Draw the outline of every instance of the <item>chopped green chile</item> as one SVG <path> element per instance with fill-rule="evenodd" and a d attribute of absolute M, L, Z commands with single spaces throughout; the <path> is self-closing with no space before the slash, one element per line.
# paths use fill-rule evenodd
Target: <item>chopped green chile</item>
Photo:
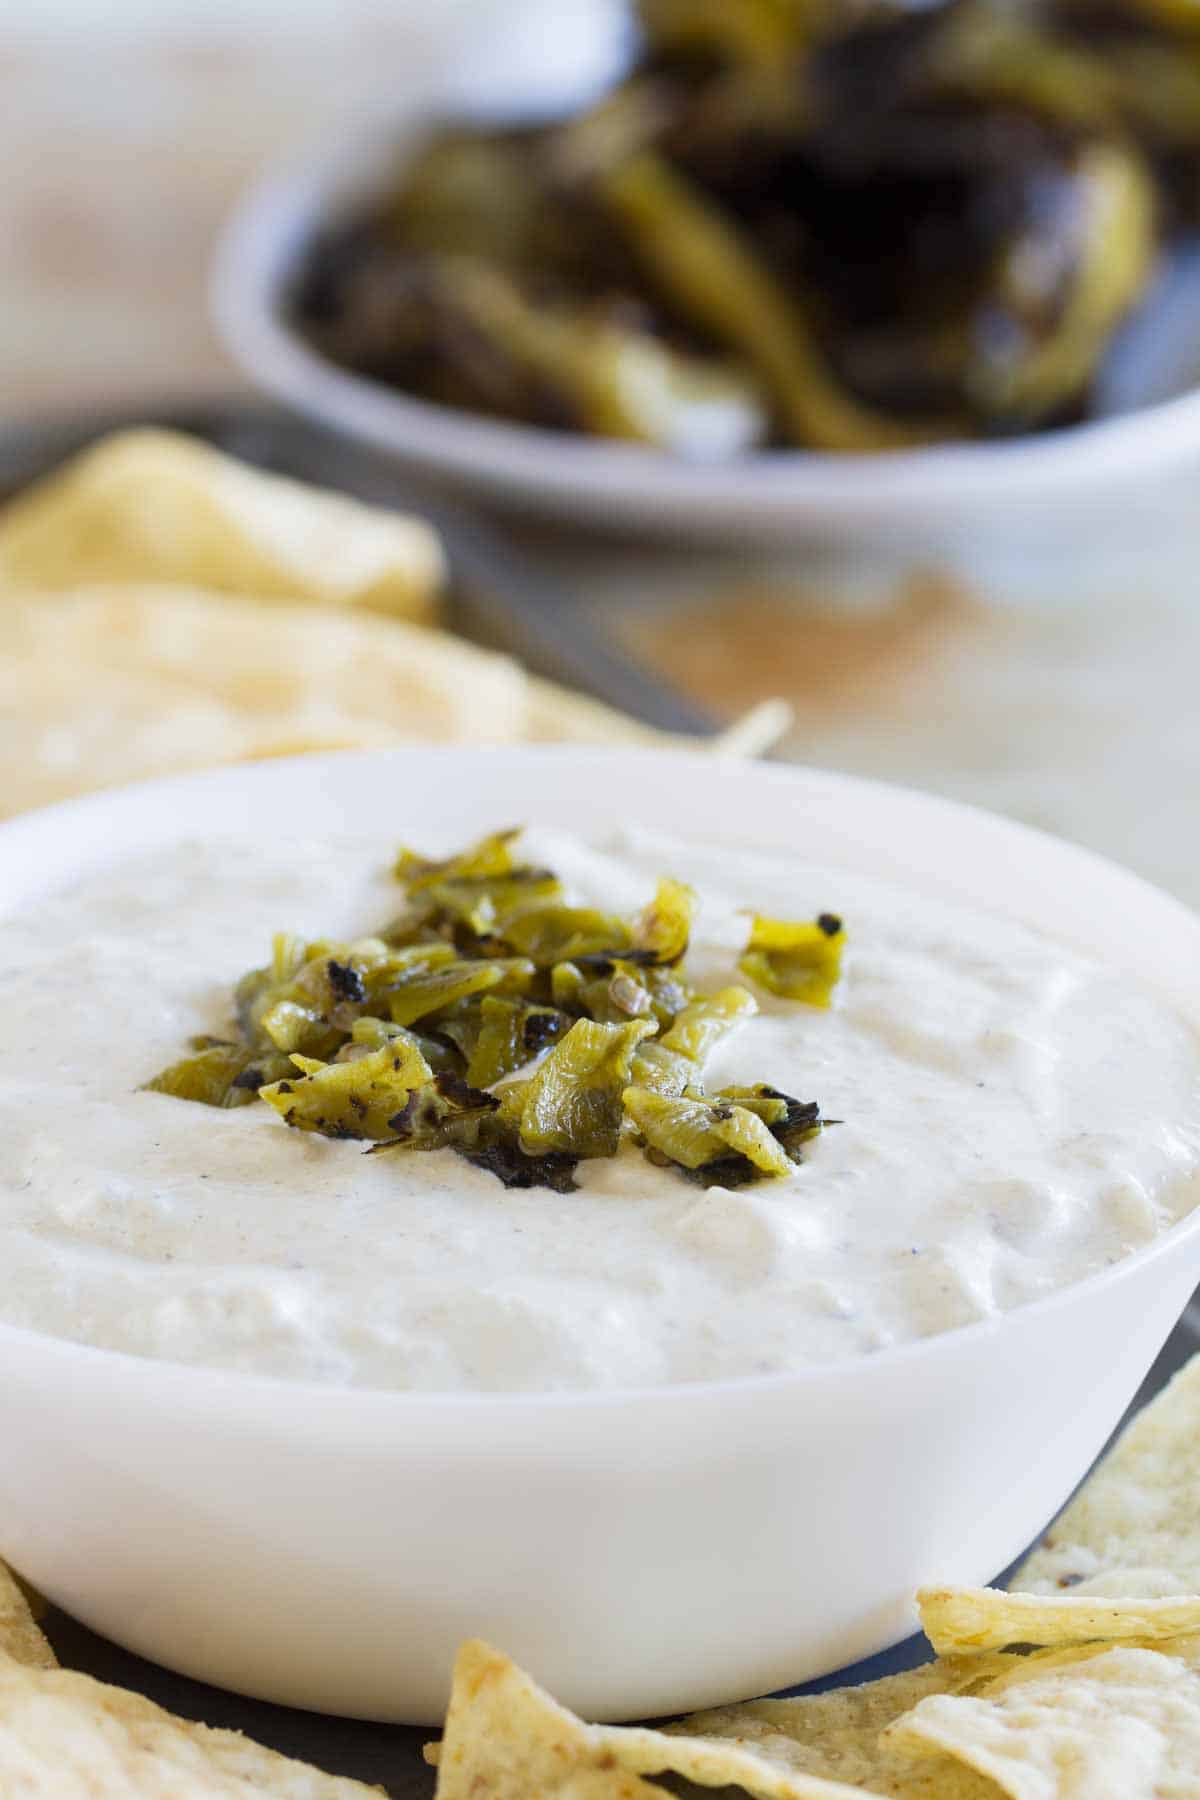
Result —
<path fill-rule="evenodd" d="M 650 1148 L 691 1172 L 734 1155 L 747 1160 L 760 1175 L 779 1176 L 791 1173 L 791 1160 L 758 1114 L 737 1105 L 689 1097 L 673 1098 L 630 1086 L 623 1095 L 624 1109 Z"/>
<path fill-rule="evenodd" d="M 460 854 L 444 859 L 428 859 L 407 848 L 400 849 L 392 872 L 412 892 L 447 879 L 487 879 L 509 874 L 514 867 L 512 845 L 520 834 L 519 828 L 508 828 L 486 836 Z"/>
<path fill-rule="evenodd" d="M 409 930 L 419 926 L 452 935 L 461 946 L 471 938 L 503 940 L 503 922 L 514 913 L 532 906 L 562 902 L 562 883 L 547 870 L 532 868 L 518 868 L 509 874 L 493 877 L 449 878 L 430 883 L 416 892 L 405 922 Z"/>
<path fill-rule="evenodd" d="M 603 953 L 584 958 L 585 968 L 576 962 L 558 962 L 551 971 L 551 999 L 564 1010 L 609 1022 L 621 1022 L 628 1017 L 651 1016 L 665 1030 L 694 996 L 694 991 L 675 968 L 659 967 L 629 958 Z M 599 966 L 600 974 L 592 973 Z"/>
<path fill-rule="evenodd" d="M 338 1060 L 353 1060 L 372 1051 L 381 1049 L 397 1040 L 412 1041 L 414 1036 L 405 1028 L 390 1021 L 371 1016 L 366 1016 L 355 1021 L 348 1041 L 343 1045 L 338 1054 Z"/>
<path fill-rule="evenodd" d="M 147 1089 L 215 1107 L 231 1108 L 252 1103 L 262 1085 L 276 1079 L 289 1060 L 279 1055 L 264 1055 L 245 1045 L 211 1042 L 190 1056 L 171 1065 L 147 1084 Z"/>
<path fill-rule="evenodd" d="M 485 994 L 481 1003 L 472 1045 L 466 1067 L 466 1079 L 475 1087 L 488 1088 L 519 1069 L 531 1059 L 524 1048 L 522 1029 L 524 1008 L 521 1002 Z"/>
<path fill-rule="evenodd" d="M 260 1095 L 291 1127 L 337 1138 L 383 1139 L 393 1135 L 389 1120 L 405 1105 L 412 1090 L 431 1082 L 432 1072 L 412 1039 L 398 1038 L 382 1048 L 350 1061 L 328 1063 L 297 1055 L 292 1058 L 297 1074 L 260 1089 Z"/>
<path fill-rule="evenodd" d="M 498 957 L 489 964 L 498 971 L 500 977 L 495 990 L 498 995 L 523 998 L 529 997 L 534 987 L 539 984 L 540 974 L 532 960 L 522 956 L 510 957 Z"/>
<path fill-rule="evenodd" d="M 557 1009 L 487 994 L 479 1008 L 479 1030 L 467 1065 L 466 1078 L 474 1087 L 487 1088 L 523 1067 L 539 1055 L 565 1032 L 571 1022 Z"/>
<path fill-rule="evenodd" d="M 500 985 L 505 978 L 505 971 L 500 964 L 462 960 L 449 962 L 433 969 L 414 972 L 390 989 L 386 998 L 393 1023 L 408 1025 L 468 997 L 488 991 Z"/>
<path fill-rule="evenodd" d="M 823 1119 L 817 1102 L 802 1102 L 764 1083 L 751 1087 L 728 1086 L 707 1097 L 717 1105 L 730 1103 L 756 1114 L 793 1159 L 798 1160 L 802 1146 L 820 1133 L 826 1125 L 839 1122 Z"/>
<path fill-rule="evenodd" d="M 845 933 L 843 922 L 835 915 L 823 912 L 815 921 L 789 922 L 755 915 L 747 948 L 739 962 L 740 971 L 764 989 L 778 996 L 822 1008 L 827 1007 L 840 975 Z"/>
<path fill-rule="evenodd" d="M 787 1109 L 784 1118 L 770 1123 L 772 1133 L 795 1161 L 799 1160 L 802 1146 L 820 1134 L 827 1125 L 841 1123 L 837 1120 L 823 1119 L 818 1102 L 803 1102 L 788 1096 L 779 1096 L 785 1100 Z"/>
<path fill-rule="evenodd" d="M 653 1002 L 649 991 L 631 970 L 619 966 L 606 984 L 607 1004 L 611 1006 L 615 1015 L 627 1017 L 645 1016 L 653 1011 Z"/>
<path fill-rule="evenodd" d="M 610 972 L 584 980 L 579 991 L 579 1011 L 595 1020 L 607 1023 L 621 1023 L 631 1018 L 651 1016 L 654 1003 L 648 988 L 642 979 L 642 972 L 633 965 L 622 961 L 612 963 Z"/>
<path fill-rule="evenodd" d="M 727 1153 L 729 1145 L 713 1124 L 711 1106 L 701 1099 L 660 1094 L 632 1085 L 624 1091 L 622 1098 L 624 1109 L 650 1149 L 688 1169 L 694 1169 Z"/>
<path fill-rule="evenodd" d="M 225 1109 L 262 1099 L 292 1127 L 337 1139 L 365 1140 L 374 1153 L 450 1149 L 510 1187 L 573 1192 L 580 1160 L 616 1155 L 628 1119 L 640 1134 L 648 1157 L 706 1183 L 733 1185 L 787 1172 L 823 1123 L 819 1109 L 763 1084 L 705 1093 L 702 1071 L 714 1047 L 758 1010 L 753 996 L 740 985 L 697 995 L 681 969 L 698 903 L 692 889 L 668 877 L 660 880 L 652 901 L 632 918 L 565 901 L 557 875 L 514 860 L 515 831 L 491 834 L 458 856 L 435 861 L 404 850 L 395 868 L 407 891 L 408 909 L 376 936 L 343 941 L 276 934 L 268 964 L 243 976 L 232 991 L 237 1035 L 193 1038 L 190 1053 L 146 1084 L 153 1091 Z M 774 991 L 822 1005 L 837 975 L 841 922 L 824 914 L 815 924 L 757 919 L 741 968 Z"/>
<path fill-rule="evenodd" d="M 481 1024 L 481 996 L 468 996 L 437 1013 L 436 1024 L 430 1022 L 425 1028 L 453 1047 L 462 1062 L 458 1073 L 462 1074 L 478 1040 Z M 489 990 L 482 998 L 490 997 Z"/>
<path fill-rule="evenodd" d="M 630 928 L 620 917 L 594 908 L 555 904 L 531 907 L 508 918 L 503 927 L 504 941 L 515 951 L 532 959 L 540 969 L 592 955 L 621 956 L 631 945 Z"/>
<path fill-rule="evenodd" d="M 658 883 L 655 897 L 634 922 L 632 933 L 634 949 L 651 956 L 657 964 L 671 966 L 681 961 L 688 948 L 692 925 L 698 906 L 698 896 L 691 887 L 670 877 L 663 877 Z"/>
<path fill-rule="evenodd" d="M 280 934 L 270 969 L 257 971 L 239 983 L 236 995 L 240 1025 L 247 1036 L 264 1036 L 277 1049 L 287 1054 L 298 1052 L 324 1059 L 332 1055 L 357 1017 L 373 1006 L 392 984 L 453 958 L 453 948 L 442 944 L 395 949 L 377 937 L 344 944 L 322 941 L 306 945 Z"/>
<path fill-rule="evenodd" d="M 719 1135 L 731 1151 L 746 1158 L 762 1175 L 785 1176 L 791 1172 L 791 1160 L 763 1120 L 754 1112 L 744 1107 L 713 1101 L 707 1107 Z"/>
<path fill-rule="evenodd" d="M 683 977 L 678 966 L 644 968 L 638 971 L 639 979 L 650 994 L 652 1016 L 656 1019 L 661 1030 L 667 1030 L 677 1017 L 695 997 L 695 990 Z"/>
<path fill-rule="evenodd" d="M 453 944 L 440 938 L 436 937 L 407 944 L 387 942 L 388 962 L 378 970 L 371 970 L 368 986 L 376 992 L 385 991 L 389 983 L 404 979 L 410 973 L 435 969 L 455 960 L 459 954 Z"/>
<path fill-rule="evenodd" d="M 422 1054 L 436 1076 L 442 1074 L 464 1076 L 466 1067 L 464 1055 L 455 1042 L 441 1031 L 440 1020 L 437 1029 L 424 1030 L 413 1028 L 411 1033 Z"/>
<path fill-rule="evenodd" d="M 371 1147 L 373 1151 L 452 1149 L 475 1167 L 493 1175 L 507 1188 L 545 1187 L 562 1193 L 574 1191 L 578 1185 L 574 1178 L 579 1157 L 565 1152 L 528 1153 L 519 1142 L 520 1115 L 529 1083 L 514 1083 L 496 1096 L 453 1077 L 438 1076 L 432 1085 L 412 1091 L 404 1108 L 389 1121 L 393 1135 Z"/>
<path fill-rule="evenodd" d="M 714 1047 L 743 1021 L 757 1012 L 757 1003 L 746 989 L 733 984 L 710 996 L 702 996 L 686 1005 L 660 1040 L 663 1048 L 683 1055 L 701 1067 Z"/>
<path fill-rule="evenodd" d="M 234 989 L 234 1006 L 238 1027 L 243 1036 L 250 1038 L 258 1034 L 262 1016 L 283 993 L 291 978 L 291 973 L 281 979 L 277 978 L 273 967 L 250 971 L 239 980 Z"/>
<path fill-rule="evenodd" d="M 668 1049 L 660 1040 L 650 1040 L 640 1046 L 633 1065 L 633 1080 L 636 1085 L 666 1096 L 678 1096 L 699 1080 L 700 1071 L 695 1063 L 680 1051 Z"/>
<path fill-rule="evenodd" d="M 555 1005 L 565 1011 L 580 1014 L 586 1011 L 585 991 L 588 983 L 583 971 L 577 964 L 567 961 L 559 961 L 550 970 L 551 999 Z"/>
<path fill-rule="evenodd" d="M 758 1010 L 753 997 L 742 987 L 730 986 L 711 996 L 701 996 L 688 1000 L 670 1022 L 662 1037 L 641 1046 L 634 1067 L 634 1082 L 664 1096 L 678 1096 L 699 1081 L 705 1061 L 715 1046 Z"/>
<path fill-rule="evenodd" d="M 260 1028 L 278 1050 L 286 1054 L 297 1052 L 323 1056 L 338 1043 L 336 1029 L 316 1010 L 289 999 L 280 999 L 265 1011 L 259 1021 Z"/>
<path fill-rule="evenodd" d="M 638 1020 L 621 1026 L 580 1019 L 546 1057 L 529 1083 L 521 1113 L 520 1145 L 527 1153 L 566 1152 L 580 1157 L 615 1156 L 620 1136 L 622 1093 L 630 1081 L 634 1054 L 639 1043 L 656 1029 L 652 1022 Z"/>
<path fill-rule="evenodd" d="M 514 1142 L 500 1138 L 459 1152 L 467 1162 L 495 1176 L 507 1188 L 526 1189 L 540 1186 L 562 1194 L 577 1191 L 579 1184 L 574 1178 L 579 1159 L 573 1155 L 556 1152 L 534 1155 L 527 1154 Z"/>
<path fill-rule="evenodd" d="M 456 1046 L 441 1035 L 414 1031 L 372 1016 L 365 1016 L 355 1022 L 350 1038 L 339 1049 L 334 1060 L 341 1062 L 359 1061 L 369 1054 L 399 1040 L 415 1045 L 435 1076 L 442 1073 L 462 1075 L 463 1059 Z"/>
<path fill-rule="evenodd" d="M 788 1115 L 788 1098 L 762 1085 L 753 1087 L 726 1086 L 709 1096 L 696 1096 L 709 1099 L 715 1104 L 731 1104 L 752 1112 L 771 1128 L 786 1122 Z"/>
<path fill-rule="evenodd" d="M 443 1073 L 411 1091 L 404 1104 L 387 1120 L 388 1136 L 380 1148 L 403 1147 L 426 1150 L 448 1147 L 460 1150 L 476 1148 L 487 1125 L 500 1108 L 498 1098 L 454 1075 Z"/>

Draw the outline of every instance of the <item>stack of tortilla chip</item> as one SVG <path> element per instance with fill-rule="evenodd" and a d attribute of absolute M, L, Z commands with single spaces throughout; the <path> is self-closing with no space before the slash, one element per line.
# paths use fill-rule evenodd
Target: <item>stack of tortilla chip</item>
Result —
<path fill-rule="evenodd" d="M 438 540 L 426 524 L 249 468 L 186 436 L 146 428 L 106 439 L 0 510 L 0 815 L 139 777 L 307 750 L 378 747 L 413 741 L 506 744 L 528 740 L 650 744 L 671 740 L 606 707 L 532 678 L 516 663 L 433 628 L 444 567 Z"/>

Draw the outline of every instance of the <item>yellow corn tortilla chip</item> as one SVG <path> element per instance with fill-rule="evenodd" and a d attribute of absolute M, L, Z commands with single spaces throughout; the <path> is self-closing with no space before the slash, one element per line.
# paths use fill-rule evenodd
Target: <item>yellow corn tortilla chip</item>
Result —
<path fill-rule="evenodd" d="M 931 1695 L 889 1728 L 884 1737 L 896 1751 L 913 1755 L 950 1754 L 989 1779 L 1014 1800 L 1181 1800 L 1200 1793 L 1200 1675 L 1195 1671 L 1197 1640 L 1192 1639 L 1184 1656 L 1173 1647 L 1102 1646 L 1031 1658 L 975 1695 Z"/>
<path fill-rule="evenodd" d="M 383 1791 L 351 1780 L 333 1777 L 265 1749 L 235 1732 L 215 1730 L 173 1717 L 144 1698 L 67 1671 L 27 1667 L 0 1653 L 0 1793 L 25 1800 L 248 1800 L 253 1796 L 275 1796 L 279 1800 L 364 1800 Z"/>
<path fill-rule="evenodd" d="M 1194 1357 L 1146 1407 L 1140 1411 L 1009 1582 L 1012 1591 L 1040 1595 L 1101 1595 L 1139 1600 L 1200 1595 L 1200 1356 Z"/>
<path fill-rule="evenodd" d="M 31 1606 L 24 1591 L 4 1564 L 0 1562 L 0 1653 L 20 1664 L 32 1667 L 56 1668 L 57 1660 L 50 1645 L 36 1623 Z"/>
<path fill-rule="evenodd" d="M 1168 1640 L 1200 1629 L 1200 1598 L 1141 1599 L 1067 1595 L 1056 1597 L 1012 1593 L 995 1589 L 942 1588 L 922 1590 L 918 1595 L 922 1626 L 939 1655 L 994 1651 L 1014 1644 L 1061 1645 L 1137 1639 Z"/>
<path fill-rule="evenodd" d="M 252 468 L 180 433 L 139 428 L 109 436 L 27 491 L 0 512 L 0 585 L 12 589 L 66 590 L 85 582 L 179 583 L 265 599 L 363 607 L 413 620 L 430 619 L 445 569 L 437 537 L 424 522 Z"/>
<path fill-rule="evenodd" d="M 879 1732 L 927 1694 L 982 1685 L 1015 1659 L 1001 1657 L 957 1667 L 933 1666 L 862 1688 L 793 1701 L 766 1701 L 699 1714 L 667 1729 L 589 1726 L 554 1701 L 504 1655 L 477 1641 L 460 1648 L 444 1740 L 426 1753 L 439 1767 L 437 1800 L 526 1800 L 530 1796 L 636 1796 L 644 1800 L 663 1792 L 640 1777 L 671 1773 L 706 1787 L 740 1787 L 766 1800 L 851 1800 L 852 1796 L 903 1796 L 907 1800 L 998 1800 L 996 1785 L 947 1757 L 916 1765 L 905 1754 L 878 1751 Z"/>
<path fill-rule="evenodd" d="M 655 732 L 605 707 L 557 690 L 552 718 L 542 708 L 543 685 L 531 683 L 518 664 L 445 633 L 363 615 L 282 606 L 263 608 L 253 601 L 182 588 L 101 586 L 45 598 L 13 599 L 0 607 L 0 816 L 127 780 L 309 750 L 367 749 L 420 741 L 502 746 L 530 739 L 597 742 L 597 719 L 602 717 L 606 743 L 693 743 Z"/>
<path fill-rule="evenodd" d="M 447 634 L 411 628 L 429 619 L 443 567 L 438 541 L 425 524 L 255 470 L 180 434 L 146 429 L 116 434 L 87 451 L 0 511 L 0 816 L 138 777 L 300 752 L 438 741 L 485 745 L 535 741 L 650 745 L 695 742 L 653 730 L 602 704 L 529 677 L 516 663 Z M 778 708 L 767 705 L 705 745 L 725 754 L 755 754 L 781 730 Z"/>
<path fill-rule="evenodd" d="M 527 684 L 517 665 L 440 633 L 377 618 L 273 607 L 192 591 L 143 588 L 94 590 L 0 607 L 0 815 L 122 781 L 305 749 L 367 748 L 411 741 L 509 743 L 522 738 Z"/>
<path fill-rule="evenodd" d="M 611 1749 L 597 1741 L 596 1732 L 554 1701 L 506 1657 L 480 1641 L 468 1641 L 458 1651 L 445 1733 L 438 1754 L 437 1800 L 571 1800 L 661 1800 L 661 1792 L 622 1768 Z"/>
<path fill-rule="evenodd" d="M 841 1782 L 893 1800 L 996 1800 L 998 1789 L 986 1778 L 937 1756 L 918 1763 L 880 1740 L 885 1729 L 927 1696 L 978 1690 L 1019 1659 L 999 1654 L 990 1658 L 950 1658 L 868 1684 L 792 1699 L 766 1699 L 699 1713 L 666 1728 L 667 1733 L 730 1741 L 784 1772 Z"/>
<path fill-rule="evenodd" d="M 987 1650 L 1018 1642 L 1046 1645 L 1090 1640 L 1163 1639 L 1200 1629 L 1200 1357 L 1195 1358 L 1137 1415 L 1013 1577 L 1009 1590 L 938 1588 L 920 1594 L 924 1628 L 939 1652 Z"/>

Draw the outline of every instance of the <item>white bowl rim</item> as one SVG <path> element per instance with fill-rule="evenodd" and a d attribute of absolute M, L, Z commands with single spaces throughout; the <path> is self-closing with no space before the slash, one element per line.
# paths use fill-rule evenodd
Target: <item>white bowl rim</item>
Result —
<path fill-rule="evenodd" d="M 1037 507 L 1060 502 L 1072 491 L 1134 480 L 1200 454 L 1200 388 L 1125 414 L 1002 440 L 939 444 L 908 450 L 847 454 L 783 448 L 710 463 L 647 448 L 500 420 L 427 402 L 341 368 L 312 349 L 286 321 L 279 301 L 297 255 L 316 223 L 338 213 L 337 199 L 378 154 L 388 130 L 379 119 L 262 175 L 238 203 L 219 240 L 211 281 L 211 307 L 218 330 L 236 363 L 274 395 L 355 437 L 444 475 L 592 512 L 624 508 L 631 523 L 650 521 L 665 507 L 675 521 L 693 515 L 698 525 L 713 508 L 745 522 L 908 523 L 915 503 L 948 508 L 1020 502 Z M 434 110 L 427 104 L 390 115 L 391 136 L 421 129 Z"/>
<path fill-rule="evenodd" d="M 316 1381 L 132 1354 L 0 1321 L 0 1353 L 7 1342 L 63 1356 L 79 1356 L 96 1370 L 174 1383 L 183 1388 L 227 1391 L 249 1400 L 295 1393 L 310 1406 L 348 1408 L 357 1413 L 412 1408 L 420 1412 L 450 1406 L 459 1411 L 504 1409 L 520 1413 L 667 1403 L 681 1395 L 716 1401 L 779 1394 L 856 1376 L 865 1368 L 904 1369 L 1021 1328 L 1020 1322 L 1068 1310 L 1075 1302 L 1101 1293 L 1200 1237 L 1200 1206 L 1152 1240 L 1091 1275 L 1016 1308 L 921 1338 L 784 1372 L 698 1381 L 584 1389 L 520 1390 L 405 1390 Z M 227 766 L 104 789 L 0 820 L 0 856 L 11 842 L 59 820 L 67 831 L 75 818 L 127 799 L 183 797 L 204 785 L 269 782 L 301 769 L 309 782 L 322 765 L 372 764 L 417 756 L 445 760 L 498 754 L 492 749 L 417 744 L 380 750 L 323 752 Z M 1106 858 L 1042 830 L 978 807 L 906 786 L 794 764 L 741 764 L 767 780 L 800 781 L 851 794 L 865 791 L 921 805 L 951 824 L 970 820 L 1032 844 L 1066 852 L 1084 868 L 1120 880 L 1200 934 L 1200 916 L 1164 890 Z M 507 745 L 503 754 L 532 760 L 647 764 L 668 759 L 690 773 L 712 772 L 712 757 L 694 750 Z"/>

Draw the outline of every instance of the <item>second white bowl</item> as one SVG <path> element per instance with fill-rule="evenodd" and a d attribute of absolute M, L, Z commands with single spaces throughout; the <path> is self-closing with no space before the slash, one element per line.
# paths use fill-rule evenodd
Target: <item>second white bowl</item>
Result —
<path fill-rule="evenodd" d="M 1163 517 L 1186 518 L 1182 493 L 1162 493 L 1164 479 L 1200 470 L 1200 392 L 1191 392 L 1120 416 L 1007 441 L 951 444 L 871 455 L 777 450 L 706 463 L 641 447 L 494 419 L 417 399 L 335 365 L 314 351 L 289 321 L 285 296 L 311 236 L 395 176 L 437 120 L 430 98 L 413 96 L 390 113 L 267 174 L 245 195 L 226 228 L 213 269 L 212 300 L 217 326 L 236 361 L 264 389 L 321 423 L 393 455 L 399 465 L 453 481 L 481 497 L 590 526 L 692 539 L 831 543 L 877 561 L 937 557 L 980 575 L 1036 543 L 1040 556 L 1106 554 L 1134 539 L 1153 550 Z"/>

